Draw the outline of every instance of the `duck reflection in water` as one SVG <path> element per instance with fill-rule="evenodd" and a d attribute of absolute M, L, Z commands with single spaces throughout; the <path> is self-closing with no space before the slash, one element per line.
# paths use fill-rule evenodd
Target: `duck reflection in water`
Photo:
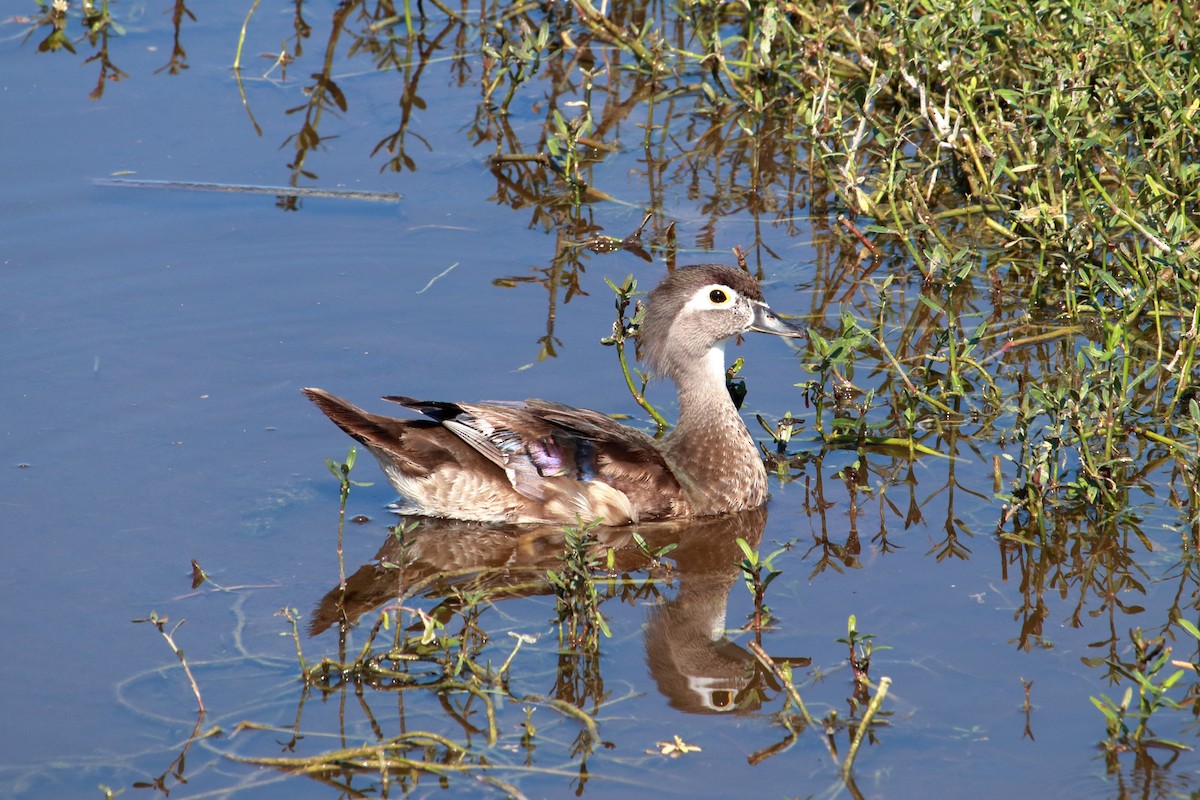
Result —
<path fill-rule="evenodd" d="M 677 587 L 674 596 L 651 606 L 644 631 L 647 666 L 659 689 L 673 707 L 691 713 L 749 712 L 760 708 L 764 694 L 780 688 L 752 654 L 728 638 L 726 616 L 729 593 L 742 574 L 737 565 L 744 557 L 736 539 L 740 538 L 757 548 L 767 518 L 764 507 L 725 516 L 644 524 L 635 528 L 597 528 L 592 546 L 605 564 L 611 547 L 615 572 L 645 571 L 651 560 L 631 537 L 636 529 L 652 554 L 671 544 L 677 545 L 668 555 L 677 567 L 671 573 Z M 348 577 L 344 592 L 336 586 L 323 597 L 311 620 L 310 631 L 314 636 L 344 621 L 354 623 L 364 615 L 398 598 L 418 594 L 454 606 L 459 595 L 454 590 L 481 590 L 489 603 L 507 598 L 554 594 L 545 571 L 561 569 L 565 538 L 561 526 L 497 526 L 453 520 L 421 519 L 415 528 L 389 539 L 373 560 Z"/>

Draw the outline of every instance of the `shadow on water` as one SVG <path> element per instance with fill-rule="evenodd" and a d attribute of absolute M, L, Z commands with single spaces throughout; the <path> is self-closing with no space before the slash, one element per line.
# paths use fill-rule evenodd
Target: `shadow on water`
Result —
<path fill-rule="evenodd" d="M 33 174 L 19 164 L 2 281 L 19 282 L 3 324 L 24 349 L 5 401 L 22 410 L 4 431 L 20 462 L 0 501 L 21 528 L 51 542 L 83 514 L 57 510 L 64 486 L 80 487 L 115 550 L 20 552 L 11 596 L 29 596 L 28 575 L 55 575 L 60 563 L 122 564 L 101 617 L 159 604 L 195 620 L 188 628 L 152 618 L 182 665 L 95 681 L 118 686 L 117 712 L 138 718 L 124 735 L 155 742 L 77 758 L 71 775 L 30 755 L 2 770 L 15 795 L 106 780 L 158 790 L 289 797 L 301 772 L 337 796 L 404 794 L 436 784 L 454 793 L 743 793 L 914 794 L 920 791 L 1169 797 L 1196 793 L 1200 642 L 1197 315 L 1194 69 L 1187 61 L 1197 22 L 1185 4 L 1100 5 L 1085 19 L 1069 10 L 1017 16 L 986 3 L 938 11 L 919 3 L 801 8 L 788 3 L 442 4 L 295 2 L 284 15 L 256 3 L 217 12 L 174 0 L 157 20 L 116 4 L 48 4 L 3 21 L 8 62 L 61 58 L 88 69 L 86 96 L 98 112 L 146 91 L 140 130 L 90 142 L 89 157 Z M 518 390 L 599 396 L 595 370 L 556 365 L 579 330 L 617 345 L 635 331 L 636 301 L 615 274 L 616 320 L 582 299 L 608 300 L 588 269 L 691 263 L 732 249 L 757 278 L 793 286 L 811 337 L 794 364 L 747 357 L 751 422 L 774 480 L 771 512 L 632 530 L 504 530 L 437 522 L 356 528 L 359 568 L 320 601 L 305 639 L 291 610 L 296 655 L 279 649 L 274 607 L 301 603 L 326 570 L 279 571 L 275 555 L 301 548 L 279 532 L 311 529 L 327 499 L 285 485 L 293 465 L 321 460 L 285 406 L 308 375 L 366 349 L 356 337 L 319 363 L 313 352 L 355 323 L 373 350 L 399 314 L 421 347 L 394 351 L 404 379 L 467 380 L 462 340 L 441 342 L 434 326 L 451 315 L 484 361 L 528 349 L 564 380 Z M 130 362 L 199 364 L 225 348 L 242 361 L 218 368 L 231 405 L 198 413 L 170 383 L 165 403 L 114 393 L 65 441 L 44 413 L 81 389 L 45 378 L 84 353 L 41 339 L 31 263 L 78 317 L 122 330 L 118 352 Z M 289 422 L 288 444 L 221 440 L 175 489 L 164 477 L 185 465 L 135 442 L 157 422 L 182 444 L 156 405 L 188 417 L 196 440 L 243 427 L 251 399 Z M 60 274 L 43 254 L 55 203 L 78 202 L 83 171 L 136 200 L 84 215 L 56 246 L 136 265 L 129 275 Z M 450 254 L 466 238 L 488 272 L 420 304 L 388 297 L 397 275 L 371 267 L 386 258 Z M 250 329 L 189 319 L 185 330 L 119 309 L 119 277 L 162 288 L 157 316 L 206 301 L 242 322 L 263 315 L 276 362 L 238 344 Z M 157 203 L 214 191 L 272 195 L 285 223 L 196 202 L 203 229 L 165 227 L 164 242 L 143 240 Z M 288 272 L 251 279 L 165 277 L 141 264 L 245 259 L 254 239 L 295 246 Z M 130 540 L 126 506 L 165 521 L 184 503 L 204 517 L 203 546 L 159 534 Z M 208 577 L 181 598 L 171 568 L 205 545 L 204 567 L 245 576 L 245 586 L 220 586 Z M 23 126 L 70 103 L 50 92 L 9 116 L 32 145 L 67 134 Z M 185 664 L 210 710 L 193 723 L 167 711 Z M 141 137 L 172 142 L 122 159 L 144 166 L 131 176 L 102 154 Z M 252 536 L 232 535 L 224 504 L 265 508 Z M 268 467 L 219 484 L 233 451 L 261 453 Z M 19 719 L 62 690 L 58 682 L 9 699 Z M 1096 56 L 1131 46 L 1153 81 Z M 142 393 L 165 382 L 162 370 L 116 380 Z M 114 636 L 101 662 L 135 658 L 127 640 Z M 106 467 L 69 475 L 42 465 L 79 461 Z M 186 110 L 170 104 L 177 85 L 197 94 Z M 176 353 L 135 349 L 168 334 Z M 130 581 L 130 550 L 154 564 Z M 92 131 L 86 111 L 70 111 L 71 131 Z M 60 592 L 72 609 L 88 604 L 75 584 Z M 181 166 L 195 148 L 201 174 L 170 174 Z M 233 57 L 238 67 L 220 84 L 203 86 Z M 429 290 L 460 262 L 451 265 L 415 282 Z M 290 292 L 309 285 L 318 301 L 302 306 Z M 240 226 L 249 234 L 221 248 L 215 241 Z M 628 403 L 621 387 L 591 405 Z M 46 636 L 24 618 L 17 639 Z M 404 214 L 404 239 L 381 212 Z M 106 478 L 114 451 L 129 472 Z M 158 107 L 200 116 L 155 118 Z M 69 330 L 91 346 L 92 328 Z"/>

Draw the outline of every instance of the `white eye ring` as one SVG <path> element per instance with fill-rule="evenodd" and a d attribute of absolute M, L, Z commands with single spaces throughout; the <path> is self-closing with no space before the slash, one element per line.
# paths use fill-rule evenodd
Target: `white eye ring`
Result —
<path fill-rule="evenodd" d="M 683 311 L 698 312 L 730 308 L 740 297 L 737 291 L 726 285 L 715 283 L 698 288 L 685 305 Z"/>

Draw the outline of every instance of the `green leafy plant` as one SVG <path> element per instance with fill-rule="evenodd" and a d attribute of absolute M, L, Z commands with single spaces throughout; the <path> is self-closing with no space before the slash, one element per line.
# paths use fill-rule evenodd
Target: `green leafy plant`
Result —
<path fill-rule="evenodd" d="M 600 598 L 592 576 L 603 563 L 592 546 L 599 520 L 578 527 L 568 526 L 564 528 L 564 551 L 560 557 L 560 569 L 547 571 L 547 577 L 556 598 L 559 638 L 570 647 L 592 652 L 598 648 L 600 634 L 610 638 L 611 632 L 600 610 Z"/>
<path fill-rule="evenodd" d="M 343 543 L 346 509 L 351 487 L 355 486 L 362 487 L 372 486 L 371 482 L 360 482 L 351 480 L 349 476 L 356 462 L 357 454 L 357 447 L 353 446 L 349 450 L 344 462 L 336 462 L 329 458 L 324 459 L 330 472 L 340 483 L 339 517 L 337 539 L 337 551 L 340 585 L 344 590 L 346 584 L 343 548 Z"/>
<path fill-rule="evenodd" d="M 744 581 L 753 598 L 754 607 L 749 625 L 750 629 L 759 637 L 762 631 L 771 625 L 774 619 L 771 609 L 765 602 L 766 592 L 770 585 L 783 572 L 774 567 L 774 560 L 783 553 L 789 550 L 790 546 L 786 545 L 775 550 L 763 557 L 758 550 L 750 546 L 744 539 L 738 538 L 737 543 L 745 558 L 736 565 L 742 573 Z"/>
<path fill-rule="evenodd" d="M 628 275 L 620 285 L 605 276 L 605 281 L 615 295 L 616 320 L 613 325 L 612 334 L 601 339 L 601 344 L 615 347 L 624 380 L 633 398 L 655 421 L 660 435 L 671 426 L 667 421 L 647 399 L 645 394 L 651 375 L 631 367 L 626 344 L 635 338 L 645 312 L 644 308 L 639 304 L 635 305 L 633 315 L 629 315 L 630 306 L 634 304 L 637 293 L 637 282 L 633 275 Z M 637 376 L 636 382 L 633 374 L 636 370 Z"/>
<path fill-rule="evenodd" d="M 869 672 L 872 653 L 876 648 L 874 643 L 875 635 L 862 633 L 857 628 L 857 620 L 855 615 L 850 615 L 847 622 L 847 635 L 835 641 L 848 645 L 849 652 L 848 662 L 851 667 L 856 683 L 865 687 L 869 682 Z M 881 646 L 877 649 L 887 650 L 892 648 L 887 646 Z"/>
<path fill-rule="evenodd" d="M 499 45 L 493 44 L 490 36 L 484 39 L 481 48 L 484 55 L 495 62 L 495 66 L 504 70 L 502 74 L 497 68 L 497 75 L 486 85 L 484 99 L 488 104 L 501 82 L 507 77 L 508 87 L 504 96 L 496 108 L 498 114 L 507 114 L 510 105 L 519 88 L 538 73 L 546 52 L 550 31 L 548 24 L 544 20 L 535 33 L 522 20 L 519 24 L 517 36 L 513 37 L 503 28 L 498 28 L 497 34 L 501 39 Z"/>
<path fill-rule="evenodd" d="M 1149 747 L 1167 748 L 1177 750 L 1191 749 L 1185 743 L 1156 737 L 1150 726 L 1151 719 L 1164 710 L 1180 710 L 1181 704 L 1167 695 L 1190 671 L 1183 668 L 1170 671 L 1172 651 L 1164 637 L 1145 637 L 1140 627 L 1130 630 L 1129 637 L 1133 650 L 1132 664 L 1109 661 L 1114 672 L 1134 684 L 1126 688 L 1119 703 L 1105 695 L 1093 696 L 1089 700 L 1105 716 L 1107 735 L 1103 745 L 1111 753 L 1132 750 L 1140 752 Z M 1181 618 L 1175 623 L 1200 643 L 1200 632 L 1194 624 Z M 1189 673 L 1195 675 L 1195 664 Z"/>

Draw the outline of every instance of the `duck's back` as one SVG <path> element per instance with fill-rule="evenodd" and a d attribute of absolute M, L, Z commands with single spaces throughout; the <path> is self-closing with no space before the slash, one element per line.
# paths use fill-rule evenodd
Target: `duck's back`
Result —
<path fill-rule="evenodd" d="M 609 525 L 691 515 L 689 504 L 654 439 L 597 412 L 539 400 L 510 404 L 465 404 L 423 401 L 397 396 L 384 398 L 426 415 L 429 419 L 401 420 L 369 413 L 320 389 L 303 390 L 338 426 L 370 450 L 404 500 L 397 506 L 399 513 L 514 523 L 540 522 L 585 523 L 598 519 Z"/>

